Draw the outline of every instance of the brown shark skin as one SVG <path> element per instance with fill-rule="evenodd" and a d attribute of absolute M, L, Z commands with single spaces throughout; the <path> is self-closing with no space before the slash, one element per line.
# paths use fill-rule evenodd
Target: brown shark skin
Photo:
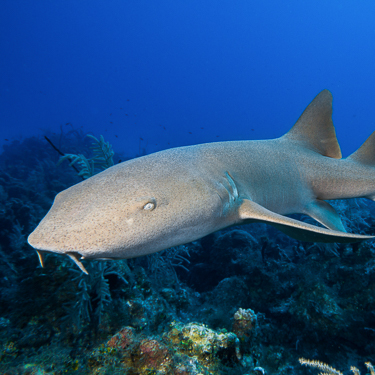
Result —
<path fill-rule="evenodd" d="M 346 233 L 340 219 L 333 209 L 325 200 L 359 197 L 373 198 L 375 190 L 374 132 L 359 150 L 348 158 L 342 159 L 331 118 L 332 110 L 332 94 L 324 89 L 310 104 L 290 131 L 280 138 L 272 140 L 220 142 L 169 149 L 125 162 L 112 167 L 58 194 L 51 209 L 27 240 L 37 250 L 72 255 L 77 264 L 79 255 L 87 259 L 121 259 L 137 257 L 196 240 L 208 234 L 231 225 L 253 222 L 265 222 L 300 240 L 322 242 L 357 242 L 373 237 Z M 282 216 L 293 213 L 304 213 L 321 222 L 326 228 L 311 225 Z"/>

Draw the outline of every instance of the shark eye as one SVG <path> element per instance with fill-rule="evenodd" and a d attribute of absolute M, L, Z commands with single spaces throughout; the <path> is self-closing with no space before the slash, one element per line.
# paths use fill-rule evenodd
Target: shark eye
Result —
<path fill-rule="evenodd" d="M 155 208 L 155 204 L 151 202 L 149 202 L 147 203 L 143 206 L 144 211 L 145 210 L 150 211 L 154 209 Z"/>

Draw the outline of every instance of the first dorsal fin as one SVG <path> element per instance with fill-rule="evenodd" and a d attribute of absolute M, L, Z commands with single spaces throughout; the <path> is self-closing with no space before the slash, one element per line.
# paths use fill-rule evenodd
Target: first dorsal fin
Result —
<path fill-rule="evenodd" d="M 337 140 L 334 126 L 332 120 L 332 94 L 327 90 L 322 90 L 313 100 L 304 111 L 290 131 L 282 137 L 285 139 L 296 141 L 303 144 L 305 148 L 309 148 L 325 156 L 339 159 L 342 157 L 340 147 Z"/>

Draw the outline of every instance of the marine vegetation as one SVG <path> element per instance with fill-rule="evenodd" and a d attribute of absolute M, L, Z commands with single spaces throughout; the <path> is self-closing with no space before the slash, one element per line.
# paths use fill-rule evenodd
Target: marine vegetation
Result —
<path fill-rule="evenodd" d="M 80 169 L 78 175 L 86 179 L 92 176 L 100 171 L 104 170 L 114 165 L 113 159 L 114 153 L 110 144 L 104 140 L 103 136 L 101 135 L 99 140 L 91 134 L 86 134 L 92 141 L 92 146 L 90 147 L 94 155 L 91 158 L 87 159 L 85 155 L 79 154 L 66 154 L 59 159 L 58 165 L 65 160 L 70 161 L 70 167 L 77 163 Z"/>
<path fill-rule="evenodd" d="M 303 365 L 318 369 L 324 374 L 331 375 L 343 375 L 342 371 L 337 370 L 329 365 L 319 361 L 301 358 L 300 357 L 299 362 Z M 371 362 L 366 362 L 365 364 L 368 370 L 371 375 L 375 375 L 375 370 Z M 350 371 L 355 375 L 360 375 L 360 373 L 359 369 L 353 366 L 351 366 Z"/>
<path fill-rule="evenodd" d="M 82 180 L 67 162 L 57 165 L 60 156 L 44 139 L 33 137 L 5 146 L 0 158 L 0 366 L 0 373 L 5 375 L 48 374 L 52 375 L 73 374 L 169 374 L 173 375 L 204 374 L 299 374 L 320 369 L 309 366 L 302 372 L 298 360 L 302 357 L 329 363 L 332 368 L 356 368 L 365 373 L 364 362 L 375 362 L 374 318 L 375 304 L 375 248 L 372 242 L 353 244 L 322 244 L 298 242 L 263 224 L 228 228 L 193 242 L 144 257 L 113 261 L 82 261 L 89 275 L 82 273 L 68 257 L 61 258 L 51 253 L 46 256 L 44 269 L 39 265 L 34 251 L 25 240 L 50 207 L 56 194 Z M 340 200 L 333 203 L 348 230 L 357 233 L 375 233 L 374 208 L 363 200 Z M 87 160 L 93 159 L 92 139 L 82 132 L 72 129 L 60 134 L 47 134 L 48 138 L 64 153 L 84 155 Z M 113 159 L 115 165 L 127 158 L 114 152 Z M 296 219 L 307 220 L 299 214 Z"/>

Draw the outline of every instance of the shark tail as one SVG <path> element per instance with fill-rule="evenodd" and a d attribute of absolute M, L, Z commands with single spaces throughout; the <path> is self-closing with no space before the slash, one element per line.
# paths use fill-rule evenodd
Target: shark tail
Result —
<path fill-rule="evenodd" d="M 367 139 L 362 145 L 362 146 L 349 156 L 346 160 L 357 164 L 362 167 L 375 167 L 375 130 Z M 375 192 L 365 197 L 374 201 L 375 201 Z"/>

